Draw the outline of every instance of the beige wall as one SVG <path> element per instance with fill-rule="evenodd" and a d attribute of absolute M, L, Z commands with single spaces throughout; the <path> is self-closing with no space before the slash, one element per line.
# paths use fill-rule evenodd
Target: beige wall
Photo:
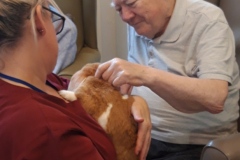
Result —
<path fill-rule="evenodd" d="M 115 11 L 110 5 L 111 0 L 97 0 L 97 21 L 98 47 L 101 53 L 101 62 L 104 62 L 111 59 L 115 57 L 119 57 L 125 59 L 126 59 L 127 53 L 127 36 L 126 38 L 127 33 L 126 28 L 126 23 L 122 22 L 118 15 Z"/>

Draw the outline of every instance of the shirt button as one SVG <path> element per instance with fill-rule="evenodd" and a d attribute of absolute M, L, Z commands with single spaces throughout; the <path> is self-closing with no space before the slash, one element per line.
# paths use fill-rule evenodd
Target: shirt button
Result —
<path fill-rule="evenodd" d="M 150 63 L 149 61 L 148 66 L 153 67 L 153 63 L 151 61 Z"/>
<path fill-rule="evenodd" d="M 152 58 L 153 54 L 152 51 L 151 53 L 150 51 L 149 54 Z"/>

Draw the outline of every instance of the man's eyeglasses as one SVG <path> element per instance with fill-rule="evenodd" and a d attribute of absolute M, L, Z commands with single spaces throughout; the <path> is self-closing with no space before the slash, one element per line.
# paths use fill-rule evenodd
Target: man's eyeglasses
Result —
<path fill-rule="evenodd" d="M 50 5 L 49 4 L 49 8 L 42 6 L 42 8 L 52 13 L 52 17 L 50 18 L 52 18 L 52 22 L 54 26 L 56 33 L 56 35 L 60 33 L 61 33 L 62 29 L 63 31 L 65 21 L 65 17 L 61 15 L 58 13 L 56 12 L 58 12 L 57 9 Z"/>

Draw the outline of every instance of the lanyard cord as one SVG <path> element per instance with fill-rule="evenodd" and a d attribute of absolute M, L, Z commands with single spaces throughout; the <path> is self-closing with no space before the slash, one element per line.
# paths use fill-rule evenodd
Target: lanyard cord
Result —
<path fill-rule="evenodd" d="M 1 77 L 8 80 L 18 83 L 22 84 L 32 89 L 33 90 L 34 90 L 41 93 L 45 93 L 45 92 L 34 86 L 29 83 L 24 81 L 17 78 L 12 77 L 4 74 L 2 73 L 0 73 L 0 77 Z"/>

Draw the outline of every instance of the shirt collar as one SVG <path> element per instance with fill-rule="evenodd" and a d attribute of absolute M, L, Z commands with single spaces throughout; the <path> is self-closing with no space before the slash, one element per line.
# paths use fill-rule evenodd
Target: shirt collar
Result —
<path fill-rule="evenodd" d="M 164 33 L 159 37 L 155 39 L 154 38 L 154 42 L 156 42 L 160 43 L 161 41 L 168 42 L 172 42 L 176 41 L 179 37 L 181 33 L 183 26 L 186 13 L 186 1 L 184 0 L 176 0 L 175 7 L 172 16 L 166 29 Z"/>
<path fill-rule="evenodd" d="M 165 31 L 161 36 L 149 41 L 153 41 L 155 43 L 168 42 L 172 42 L 176 41 L 179 37 L 181 33 L 183 27 L 184 21 L 186 14 L 186 0 L 176 0 L 176 1 L 173 13 L 168 25 Z M 135 31 L 136 35 L 146 39 L 146 37 L 138 35 Z"/>

